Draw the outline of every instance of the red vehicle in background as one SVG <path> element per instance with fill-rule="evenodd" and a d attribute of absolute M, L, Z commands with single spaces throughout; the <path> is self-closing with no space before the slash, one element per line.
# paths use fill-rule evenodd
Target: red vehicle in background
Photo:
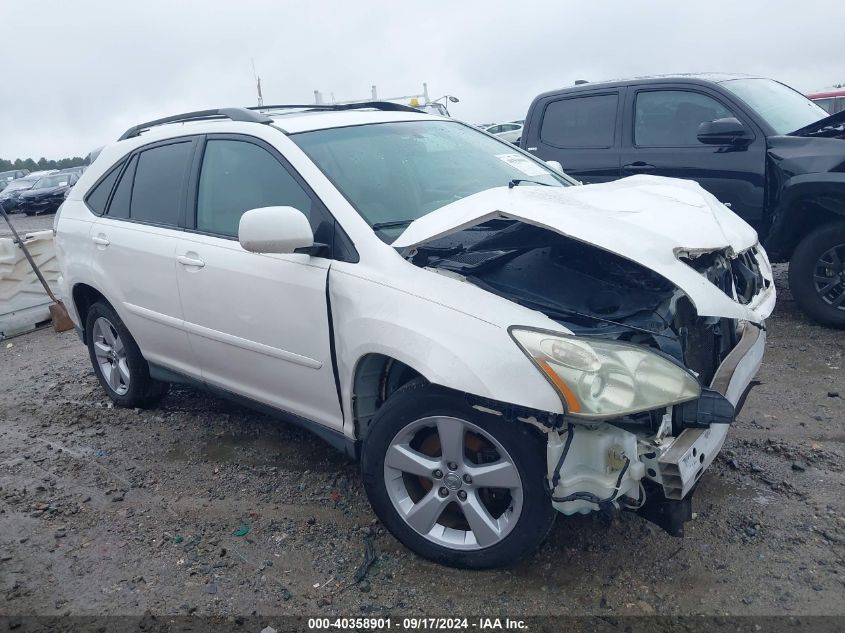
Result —
<path fill-rule="evenodd" d="M 839 88 L 807 95 L 809 99 L 816 103 L 830 114 L 835 114 L 841 111 L 845 110 L 845 88 Z"/>

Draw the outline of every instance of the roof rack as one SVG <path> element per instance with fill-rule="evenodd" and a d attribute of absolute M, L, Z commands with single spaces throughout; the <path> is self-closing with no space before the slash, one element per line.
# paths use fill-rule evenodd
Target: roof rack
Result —
<path fill-rule="evenodd" d="M 246 109 L 257 111 L 288 109 L 302 109 L 316 111 L 338 111 L 360 109 L 375 109 L 385 111 L 395 111 L 421 113 L 419 109 L 413 107 L 386 101 L 363 101 L 361 102 L 338 104 L 286 104 L 272 105 L 252 106 Z"/>
<path fill-rule="evenodd" d="M 139 124 L 130 128 L 122 134 L 118 141 L 139 136 L 142 132 L 156 126 L 172 123 L 226 118 L 234 121 L 251 122 L 265 124 L 272 124 L 272 119 L 268 116 L 253 112 L 257 108 L 232 107 L 191 112 L 171 116 Z"/>

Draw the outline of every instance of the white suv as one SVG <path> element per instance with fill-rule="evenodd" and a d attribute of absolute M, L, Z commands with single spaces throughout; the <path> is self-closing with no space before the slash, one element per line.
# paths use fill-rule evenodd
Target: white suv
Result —
<path fill-rule="evenodd" d="M 569 515 L 613 507 L 637 511 L 679 536 L 690 513 L 689 494 L 716 455 L 763 355 L 766 319 L 776 301 L 771 268 L 753 230 L 693 182 L 638 176 L 607 184 L 580 186 L 547 164 L 468 125 L 393 104 L 373 103 L 348 106 L 276 106 L 257 110 L 234 108 L 187 114 L 136 126 L 103 151 L 69 195 L 55 223 L 63 294 L 102 386 L 117 405 L 136 407 L 157 403 L 171 381 L 193 384 L 279 414 L 360 459 L 366 490 L 378 518 L 411 550 L 444 564 L 477 568 L 504 565 L 531 551 L 547 535 L 557 511 Z"/>

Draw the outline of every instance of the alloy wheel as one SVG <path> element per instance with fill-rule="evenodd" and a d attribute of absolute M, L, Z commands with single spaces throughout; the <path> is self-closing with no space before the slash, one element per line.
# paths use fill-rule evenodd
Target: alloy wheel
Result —
<path fill-rule="evenodd" d="M 817 260 L 813 274 L 813 279 L 816 291 L 823 301 L 835 308 L 845 311 L 845 243 L 833 247 L 827 251 Z"/>
<path fill-rule="evenodd" d="M 522 512 L 523 490 L 520 474 L 512 458 L 497 440 L 479 426 L 463 419 L 436 416 L 420 419 L 403 428 L 391 441 L 384 459 L 384 478 L 388 494 L 394 507 L 407 525 L 435 544 L 451 549 L 476 550 L 489 547 L 503 540 L 516 525 Z"/>
<path fill-rule="evenodd" d="M 98 365 L 103 377 L 111 390 L 118 395 L 124 395 L 128 392 L 131 376 L 125 346 L 113 324 L 104 317 L 100 317 L 95 321 L 92 331 L 94 352 Z"/>

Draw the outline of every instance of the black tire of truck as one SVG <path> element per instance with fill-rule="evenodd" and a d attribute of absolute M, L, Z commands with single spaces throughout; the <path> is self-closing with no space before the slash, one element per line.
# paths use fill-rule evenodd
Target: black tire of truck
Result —
<path fill-rule="evenodd" d="M 845 301 L 842 297 L 845 293 L 845 220 L 824 225 L 815 229 L 802 239 L 796 248 L 790 261 L 789 272 L 789 287 L 799 307 L 814 320 L 824 325 L 840 329 L 845 328 Z M 820 292 L 831 284 L 839 281 L 825 293 Z"/>

